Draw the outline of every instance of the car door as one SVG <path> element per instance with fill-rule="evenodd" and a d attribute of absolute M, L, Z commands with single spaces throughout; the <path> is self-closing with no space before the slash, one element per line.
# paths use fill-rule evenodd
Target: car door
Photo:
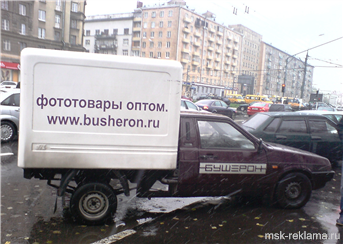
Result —
<path fill-rule="evenodd" d="M 19 119 L 20 109 L 20 94 L 18 93 L 14 93 L 4 100 L 1 104 L 1 113 L 11 115 Z"/>
<path fill-rule="evenodd" d="M 225 195 L 242 191 L 254 191 L 258 186 L 266 178 L 267 170 L 267 159 L 264 151 L 259 152 L 256 145 L 244 135 L 245 132 L 239 130 L 227 121 L 197 120 L 198 130 L 198 134 L 200 141 L 198 153 L 198 170 L 197 185 L 196 189 L 199 194 L 212 196 L 217 195 Z"/>
<path fill-rule="evenodd" d="M 212 107 L 212 111 L 216 111 L 216 113 L 223 114 L 223 115 L 227 115 L 227 113 L 226 109 L 222 106 L 221 101 L 217 100 L 219 101 L 214 101 L 211 106 Z"/>
<path fill-rule="evenodd" d="M 282 117 L 281 122 L 275 133 L 273 142 L 292 147 L 308 151 L 310 151 L 310 144 L 311 140 L 309 131 L 308 130 L 305 118 L 301 117 Z"/>
<path fill-rule="evenodd" d="M 309 124 L 311 135 L 311 142 L 310 151 L 317 154 L 327 158 L 332 162 L 338 161 L 342 159 L 342 140 L 340 140 L 338 131 L 334 123 L 333 123 L 327 119 L 323 118 L 309 118 Z"/>

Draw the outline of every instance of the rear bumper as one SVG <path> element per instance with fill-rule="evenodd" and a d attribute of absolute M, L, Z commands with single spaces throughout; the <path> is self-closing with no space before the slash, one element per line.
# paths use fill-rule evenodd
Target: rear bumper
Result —
<path fill-rule="evenodd" d="M 326 171 L 322 172 L 312 172 L 312 176 L 313 190 L 315 190 L 324 187 L 326 183 L 332 179 L 335 173 L 334 171 Z"/>

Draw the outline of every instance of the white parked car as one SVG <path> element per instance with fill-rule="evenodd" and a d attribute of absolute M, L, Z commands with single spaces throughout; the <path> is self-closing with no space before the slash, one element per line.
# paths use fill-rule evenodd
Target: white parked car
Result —
<path fill-rule="evenodd" d="M 195 111 L 201 111 L 201 107 L 200 109 L 197 105 L 190 101 L 186 99 L 181 99 L 181 111 L 186 111 L 184 110 L 188 111 L 186 110 L 190 111 L 188 110 Z"/>
<path fill-rule="evenodd" d="M 18 134 L 19 130 L 19 122 L 20 100 L 20 89 L 7 89 L 3 90 L 0 90 L 0 99 L 1 107 L 0 105 L 1 135 L 1 143 L 12 141 Z"/>
<path fill-rule="evenodd" d="M 17 87 L 17 83 L 13 81 L 3 81 L 2 83 L 1 81 L 0 88 L 0 89 L 4 89 L 5 87 L 5 89 L 10 88 L 10 89 L 15 88 Z"/>

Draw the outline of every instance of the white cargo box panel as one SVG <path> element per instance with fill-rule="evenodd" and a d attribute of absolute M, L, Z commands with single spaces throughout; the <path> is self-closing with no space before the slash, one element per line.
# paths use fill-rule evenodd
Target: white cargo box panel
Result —
<path fill-rule="evenodd" d="M 21 52 L 21 105 L 18 166 L 24 168 L 82 168 L 137 169 L 171 169 L 176 168 L 180 114 L 182 66 L 178 61 L 97 54 L 27 48 Z"/>

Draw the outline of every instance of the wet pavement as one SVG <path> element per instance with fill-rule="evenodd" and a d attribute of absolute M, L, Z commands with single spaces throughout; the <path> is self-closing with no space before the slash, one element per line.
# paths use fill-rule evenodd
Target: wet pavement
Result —
<path fill-rule="evenodd" d="M 311 243 L 342 243 L 343 227 L 337 227 L 335 223 L 339 212 L 341 165 L 335 168 L 336 173 L 333 180 L 328 183 L 324 188 L 314 191 L 310 200 L 304 208 L 295 210 L 284 210 L 267 204 L 257 199 L 231 200 L 224 198 L 170 198 L 142 199 L 134 197 L 134 189 L 131 193 L 131 197 L 118 196 L 118 209 L 114 224 L 98 226 L 88 226 L 75 224 L 68 216 L 64 216 L 60 200 L 55 214 L 54 210 L 56 195 L 56 189 L 47 186 L 46 182 L 35 179 L 28 180 L 23 178 L 23 170 L 17 167 L 17 142 L 1 145 L 1 153 L 11 153 L 15 155 L 1 157 L 1 243 L 8 244 L 15 244 L 28 243 L 32 244 L 51 243 L 71 244 L 78 243 L 86 244 L 91 243 Z M 273 240 L 268 239 L 267 233 L 272 234 Z M 154 187 L 164 187 L 160 184 Z"/>

